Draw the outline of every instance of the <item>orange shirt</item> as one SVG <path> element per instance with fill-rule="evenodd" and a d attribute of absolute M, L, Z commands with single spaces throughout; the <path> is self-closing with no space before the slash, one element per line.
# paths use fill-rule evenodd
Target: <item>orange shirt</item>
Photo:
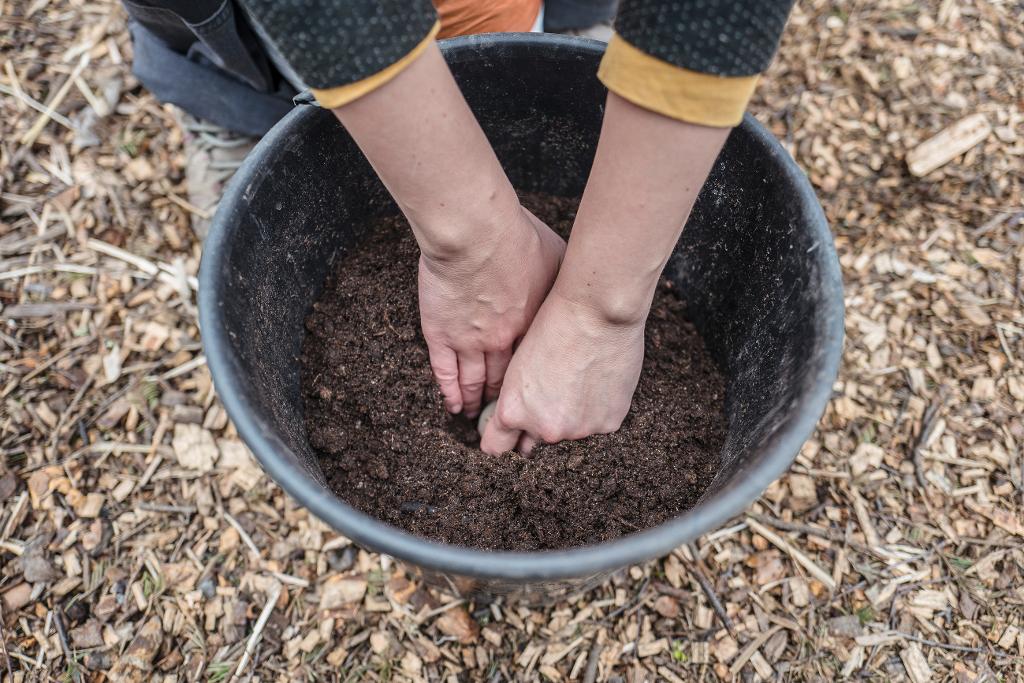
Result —
<path fill-rule="evenodd" d="M 438 12 L 441 26 L 438 38 L 496 32 L 529 32 L 536 21 L 542 5 L 542 0 L 432 0 Z"/>

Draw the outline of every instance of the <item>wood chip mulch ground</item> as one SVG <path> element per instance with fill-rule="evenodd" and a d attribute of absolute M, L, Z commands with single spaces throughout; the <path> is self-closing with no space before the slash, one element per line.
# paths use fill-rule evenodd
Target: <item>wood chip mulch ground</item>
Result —
<path fill-rule="evenodd" d="M 817 188 L 833 229 L 844 272 L 848 316 L 846 356 L 831 406 L 792 469 L 741 517 L 657 562 L 631 567 L 582 598 L 544 608 L 456 602 L 419 584 L 388 558 L 357 549 L 298 507 L 262 473 L 238 439 L 213 392 L 196 325 L 195 275 L 200 253 L 183 179 L 183 136 L 171 109 L 160 104 L 129 75 L 131 51 L 121 7 L 108 1 L 0 0 L 0 622 L 0 679 L 16 681 L 612 681 L 769 680 L 1024 681 L 1024 194 L 1024 8 L 1013 0 L 833 2 L 806 0 L 795 8 L 779 57 L 762 82 L 753 110 L 794 154 Z"/>

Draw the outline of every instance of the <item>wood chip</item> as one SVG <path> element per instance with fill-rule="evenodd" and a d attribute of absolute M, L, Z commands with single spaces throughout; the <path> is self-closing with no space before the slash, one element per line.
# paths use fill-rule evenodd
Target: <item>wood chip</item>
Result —
<path fill-rule="evenodd" d="M 991 134 L 992 128 L 986 116 L 979 113 L 964 118 L 923 142 L 907 154 L 907 162 L 911 173 L 919 177 L 923 177 L 979 144 Z"/>
<path fill-rule="evenodd" d="M 928 683 L 933 680 L 933 674 L 921 650 L 920 646 L 916 643 L 911 643 L 900 651 L 900 657 L 912 682 L 915 683 Z"/>

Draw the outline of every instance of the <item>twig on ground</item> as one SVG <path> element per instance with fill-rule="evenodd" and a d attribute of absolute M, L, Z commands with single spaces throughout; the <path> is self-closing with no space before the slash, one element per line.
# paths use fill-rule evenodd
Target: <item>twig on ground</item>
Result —
<path fill-rule="evenodd" d="M 939 410 L 945 400 L 945 390 L 940 390 L 927 409 L 922 419 L 922 427 L 913 444 L 911 453 L 917 481 L 922 490 L 927 490 L 927 481 L 924 475 L 923 454 L 924 448 L 934 428 Z"/>
<path fill-rule="evenodd" d="M 722 624 L 730 633 L 734 632 L 733 625 L 714 588 L 707 575 L 707 570 L 696 544 L 691 543 L 687 546 L 694 559 L 689 565 L 690 573 L 694 576 Z"/>
<path fill-rule="evenodd" d="M 69 92 L 74 83 L 74 79 L 82 73 L 90 61 L 90 52 L 84 52 L 74 69 L 47 104 L 45 109 L 33 125 L 25 134 L 21 140 L 22 145 L 27 148 L 32 146 Z"/>
<path fill-rule="evenodd" d="M 773 532 L 753 518 L 747 517 L 751 529 L 762 536 L 788 554 L 794 561 L 802 566 L 816 579 L 834 592 L 836 583 L 833 577 L 802 552 L 783 538 Z"/>
<path fill-rule="evenodd" d="M 2 603 L 0 603 L 0 647 L 2 651 L 9 681 L 13 683 L 14 679 L 13 673 L 10 660 L 11 658 L 7 646 L 7 639 L 4 627 L 4 619 L 5 617 Z"/>
<path fill-rule="evenodd" d="M 59 643 L 66 662 L 66 667 L 71 673 L 72 679 L 77 682 L 81 680 L 81 674 L 78 670 L 70 647 L 68 642 L 66 629 L 62 615 L 59 609 L 52 611 L 53 619 L 58 636 Z"/>
<path fill-rule="evenodd" d="M 596 638 L 590 650 L 587 661 L 585 673 L 583 679 L 583 683 L 595 683 L 598 671 L 598 667 L 600 662 L 600 655 L 603 647 Z"/>
<path fill-rule="evenodd" d="M 157 504 L 144 502 L 138 505 L 138 508 L 146 511 L 190 515 L 196 512 L 195 506 L 184 506 L 164 504 Z"/>
<path fill-rule="evenodd" d="M 251 657 L 274 608 L 280 597 L 283 588 L 282 584 L 276 582 L 271 589 L 266 603 L 254 626 L 253 631 L 247 642 L 241 659 L 231 679 L 230 683 L 240 676 L 248 664 Z"/>
<path fill-rule="evenodd" d="M 222 510 L 221 513 L 224 518 L 238 533 L 240 537 L 253 555 L 257 564 L 261 558 L 259 550 L 248 533 L 232 515 L 226 511 Z"/>

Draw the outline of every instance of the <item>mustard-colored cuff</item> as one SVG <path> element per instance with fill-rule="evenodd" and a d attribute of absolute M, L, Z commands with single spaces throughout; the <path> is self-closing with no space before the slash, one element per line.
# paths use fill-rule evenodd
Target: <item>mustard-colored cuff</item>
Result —
<path fill-rule="evenodd" d="M 426 48 L 436 37 L 440 28 L 439 20 L 433 26 L 424 39 L 402 58 L 380 71 L 368 77 L 353 83 L 325 89 L 310 89 L 313 95 L 322 107 L 334 109 L 349 103 L 375 90 L 393 79 L 421 55 Z"/>
<path fill-rule="evenodd" d="M 731 127 L 739 124 L 758 80 L 758 76 L 725 77 L 698 72 L 679 67 L 645 53 L 615 34 L 609 43 L 599 68 L 598 77 L 609 90 L 637 105 L 666 116 L 691 123 L 714 127 Z"/>

